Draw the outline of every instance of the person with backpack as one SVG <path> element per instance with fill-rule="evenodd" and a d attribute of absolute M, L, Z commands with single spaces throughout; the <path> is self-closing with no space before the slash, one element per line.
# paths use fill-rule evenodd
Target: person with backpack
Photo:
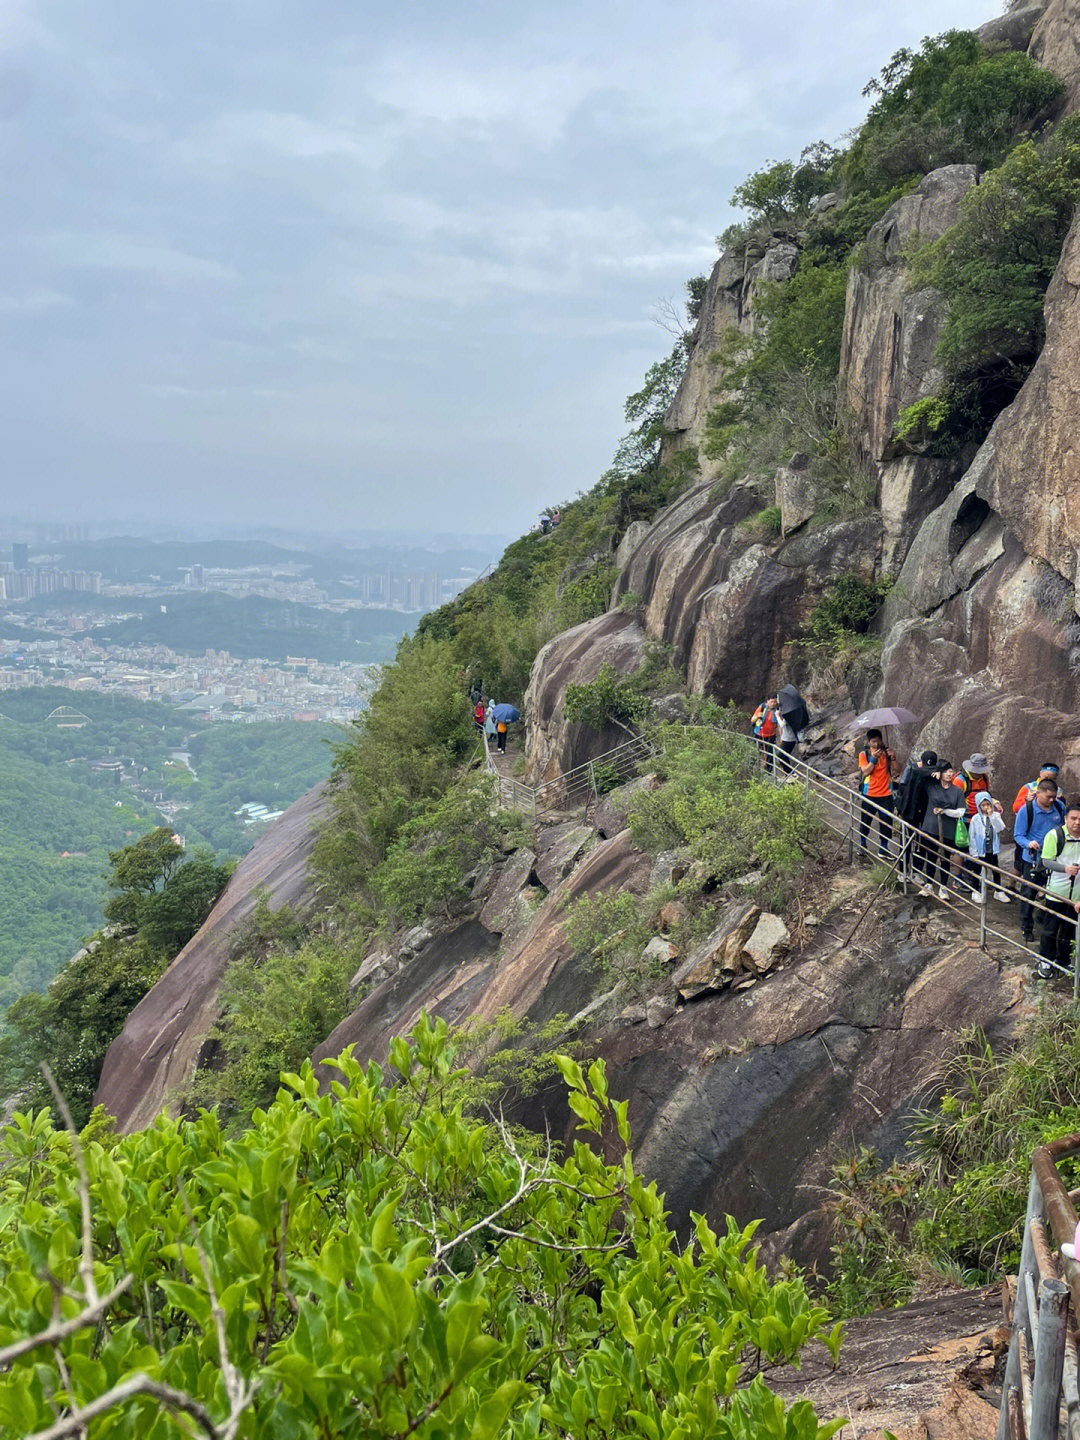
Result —
<path fill-rule="evenodd" d="M 878 821 L 879 848 L 881 856 L 887 856 L 893 833 L 893 816 L 894 810 L 893 781 L 897 768 L 896 753 L 886 747 L 880 730 L 872 729 L 867 732 L 865 749 L 859 752 L 857 761 L 861 777 L 861 808 L 859 826 L 860 849 L 869 852 L 869 837 L 875 816 Z"/>
<path fill-rule="evenodd" d="M 1034 909 L 1032 901 L 1038 897 L 1047 880 L 1047 873 L 1042 864 L 1042 847 L 1046 836 L 1065 821 L 1065 809 L 1058 797 L 1058 787 L 1055 780 L 1046 777 L 1039 781 L 1034 798 L 1026 802 L 1016 816 L 1013 832 L 1014 844 L 1023 854 L 1021 878 L 1020 920 L 1023 939 L 1031 943 L 1034 939 Z"/>
<path fill-rule="evenodd" d="M 1047 979 L 1053 975 L 1051 963 L 1067 969 L 1070 965 L 1072 946 L 1077 937 L 1077 918 L 1080 913 L 1080 798 L 1067 806 L 1063 823 L 1049 832 L 1043 842 L 1041 854 L 1042 865 L 1048 875 L 1046 901 L 1047 910 L 1043 913 L 1040 941 L 1040 961 L 1035 970 L 1036 978 Z"/>
<path fill-rule="evenodd" d="M 1015 817 L 1029 801 L 1033 801 L 1040 780 L 1048 778 L 1059 784 L 1060 766 L 1055 762 L 1043 762 L 1036 778 L 1021 785 L 1013 802 L 1012 811 Z M 1014 869 L 1018 877 L 1022 875 L 1023 854 L 1019 846 L 1014 846 Z"/>
<path fill-rule="evenodd" d="M 778 717 L 774 700 L 770 698 L 760 704 L 752 715 L 752 732 L 758 743 L 765 771 L 769 774 L 773 774 L 775 761 L 775 745 L 778 729 Z"/>
<path fill-rule="evenodd" d="M 495 741 L 497 733 L 497 723 L 495 719 L 494 712 L 495 702 L 493 698 L 489 698 L 488 704 L 485 712 L 484 731 L 486 737 L 489 745 Z"/>
<path fill-rule="evenodd" d="M 475 704 L 474 712 L 474 723 L 478 732 L 482 732 L 484 728 L 486 716 L 485 708 L 482 699 L 478 699 Z"/>
<path fill-rule="evenodd" d="M 957 822 L 963 820 L 966 812 L 966 801 L 954 782 L 956 773 L 949 761 L 940 761 L 927 792 L 927 807 L 922 825 L 924 866 L 927 882 L 919 892 L 923 896 L 932 895 L 936 877 L 938 898 L 948 900 L 952 871 L 952 854 L 957 848 Z"/>
<path fill-rule="evenodd" d="M 1000 867 L 1000 838 L 1007 828 L 1000 808 L 987 790 L 978 795 L 976 811 L 968 823 L 969 851 L 978 888 L 973 890 L 973 898 L 981 898 L 982 886 L 994 885 L 995 899 L 1007 904 L 1011 898 L 1003 887 L 1003 877 Z"/>

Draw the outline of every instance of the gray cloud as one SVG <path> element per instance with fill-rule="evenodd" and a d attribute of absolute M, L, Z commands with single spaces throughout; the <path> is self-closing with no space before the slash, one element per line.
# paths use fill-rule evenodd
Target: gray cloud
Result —
<path fill-rule="evenodd" d="M 94 518 L 157 508 L 163 516 L 290 523 L 520 530 L 543 503 L 573 494 L 598 478 L 622 429 L 622 400 L 671 342 L 651 320 L 658 301 L 711 264 L 733 186 L 751 169 L 847 130 L 863 114 L 862 85 L 896 48 L 932 31 L 985 19 L 985 3 L 919 0 L 899 14 L 835 0 L 812 7 L 767 0 L 748 11 L 678 0 L 661 10 L 643 0 L 455 8 L 410 0 L 393 10 L 245 0 L 164 9 L 134 0 L 10 0 L 0 14 L 0 51 L 15 82 L 0 127 L 8 199 L 0 216 L 4 253 L 3 461 L 12 505 Z"/>

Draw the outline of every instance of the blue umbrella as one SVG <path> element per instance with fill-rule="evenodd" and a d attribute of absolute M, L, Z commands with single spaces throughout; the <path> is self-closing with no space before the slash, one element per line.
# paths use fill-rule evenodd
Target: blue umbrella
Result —
<path fill-rule="evenodd" d="M 506 703 L 501 703 L 493 706 L 493 713 L 496 721 L 509 724 L 520 720 L 520 713 L 517 708 L 510 704 Z"/>

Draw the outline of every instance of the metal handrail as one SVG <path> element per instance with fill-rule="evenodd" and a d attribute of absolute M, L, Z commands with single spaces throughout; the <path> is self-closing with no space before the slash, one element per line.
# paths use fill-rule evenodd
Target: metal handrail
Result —
<path fill-rule="evenodd" d="M 870 856 L 870 833 L 880 814 L 892 820 L 892 839 L 882 859 L 901 860 L 898 872 L 904 892 L 919 879 L 919 870 L 928 885 L 932 874 L 947 874 L 949 898 L 938 902 L 965 919 L 977 919 L 979 946 L 984 947 L 988 936 L 999 940 L 1019 952 L 1072 977 L 1074 997 L 1080 998 L 1080 914 L 1076 921 L 1076 956 L 1071 972 L 1012 934 L 995 926 L 989 915 L 990 888 L 1006 888 L 1010 874 L 997 865 L 997 882 L 991 887 L 985 863 L 973 856 L 980 869 L 976 880 L 961 868 L 959 889 L 952 883 L 956 876 L 951 866 L 956 856 L 968 853 L 922 830 L 900 816 L 873 806 L 872 797 L 864 797 L 852 784 L 846 784 L 812 766 L 798 756 L 775 749 L 772 770 L 765 766 L 765 774 L 778 783 L 798 783 L 800 778 L 806 792 L 822 800 L 821 817 L 825 825 L 848 843 L 849 861 L 853 862 L 857 851 Z M 1029 880 L 1021 879 L 1013 899 L 1021 899 L 1041 914 L 1060 914 L 1051 902 L 1061 898 Z M 739 736 L 749 746 L 761 751 L 751 737 Z"/>
<path fill-rule="evenodd" d="M 656 752 L 655 748 L 645 736 L 636 735 L 598 756 L 535 786 L 515 778 L 501 775 L 491 753 L 487 733 L 483 732 L 484 769 L 495 780 L 498 802 L 508 808 L 523 808 L 535 815 L 539 808 L 559 809 L 568 807 L 572 802 L 598 797 L 596 770 L 613 765 L 621 778 L 628 777 L 639 761 Z"/>
<path fill-rule="evenodd" d="M 996 1440 L 1059 1440 L 1061 1404 L 1065 1404 L 1067 1440 L 1080 1440 L 1080 1376 L 1074 1324 L 1070 1325 L 1070 1300 L 1073 1318 L 1080 1314 L 1080 1264 L 1059 1252 L 1061 1245 L 1074 1242 L 1078 1216 L 1057 1167 L 1058 1161 L 1080 1154 L 1080 1134 L 1074 1134 L 1038 1148 L 1033 1153 L 1023 1240 Z M 1046 1233 L 1047 1221 L 1057 1250 L 1052 1252 Z"/>

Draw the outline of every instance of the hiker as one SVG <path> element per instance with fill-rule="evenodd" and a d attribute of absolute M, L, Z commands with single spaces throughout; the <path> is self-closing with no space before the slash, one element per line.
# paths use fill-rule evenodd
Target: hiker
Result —
<path fill-rule="evenodd" d="M 1000 866 L 1000 854 L 1001 836 L 1007 828 L 1000 807 L 987 790 L 979 793 L 975 812 L 968 824 L 969 840 L 969 853 L 974 865 L 973 873 L 979 888 L 973 890 L 973 898 L 981 899 L 983 887 L 993 884 L 995 897 L 999 902 L 1008 903 L 1011 898 L 1003 886 L 1003 877 Z"/>
<path fill-rule="evenodd" d="M 766 773 L 772 774 L 774 770 L 775 744 L 778 730 L 777 713 L 772 699 L 768 699 L 758 706 L 752 717 L 752 732 L 757 740 Z"/>
<path fill-rule="evenodd" d="M 486 737 L 489 745 L 495 741 L 497 733 L 497 723 L 494 716 L 494 711 L 495 703 L 493 698 L 489 698 L 487 707 L 485 712 L 484 731 Z"/>
<path fill-rule="evenodd" d="M 1058 797 L 1057 781 L 1047 776 L 1038 782 L 1034 798 L 1025 802 L 1016 816 L 1013 832 L 1014 843 L 1022 853 L 1020 920 L 1023 939 L 1029 943 L 1034 940 L 1034 909 L 1032 901 L 1039 898 L 1039 893 L 1046 882 L 1047 874 L 1042 864 L 1042 846 L 1047 835 L 1065 822 L 1065 809 Z"/>
<path fill-rule="evenodd" d="M 552 513 L 551 518 L 551 525 L 553 529 L 561 523 L 561 513 L 557 507 Z"/>
<path fill-rule="evenodd" d="M 869 853 L 869 837 L 875 816 L 877 817 L 880 855 L 886 857 L 892 839 L 894 810 L 893 781 L 897 768 L 896 754 L 886 746 L 880 730 L 872 729 L 866 733 L 866 747 L 858 754 L 857 762 L 861 775 L 861 808 L 859 826 L 860 849 Z"/>
<path fill-rule="evenodd" d="M 1041 765 L 1037 778 L 1021 785 L 1013 802 L 1012 809 L 1014 816 L 1030 801 L 1034 800 L 1038 784 L 1042 780 L 1048 778 L 1059 784 L 1060 766 L 1054 762 L 1045 762 Z M 1023 854 L 1020 846 L 1014 845 L 1014 869 L 1017 876 L 1022 876 Z"/>
<path fill-rule="evenodd" d="M 794 686 L 788 684 L 779 690 L 773 702 L 779 718 L 779 749 L 781 753 L 776 758 L 779 770 L 784 774 L 793 770 L 788 758 L 795 753 L 799 738 L 799 733 L 809 725 L 809 716 L 805 701 Z"/>
<path fill-rule="evenodd" d="M 1043 913 L 1040 941 L 1040 960 L 1035 969 L 1036 978 L 1047 979 L 1053 975 L 1052 964 L 1069 969 L 1073 941 L 1077 938 L 1077 917 L 1080 912 L 1080 798 L 1067 805 L 1063 824 L 1052 829 L 1044 839 L 1041 852 L 1042 867 L 1048 872 L 1046 902 L 1047 910 Z"/>
<path fill-rule="evenodd" d="M 938 898 L 948 900 L 951 879 L 952 852 L 957 849 L 956 835 L 957 821 L 963 818 L 966 810 L 966 801 L 954 783 L 956 772 L 949 762 L 940 760 L 927 791 L 927 808 L 921 828 L 924 839 L 921 843 L 926 881 L 919 893 L 924 896 L 932 895 L 936 877 Z"/>
<path fill-rule="evenodd" d="M 894 786 L 895 812 L 904 820 L 917 829 L 922 825 L 927 805 L 927 789 L 933 781 L 933 773 L 939 766 L 938 758 L 934 750 L 925 750 L 917 761 L 911 759 Z"/>
<path fill-rule="evenodd" d="M 540 514 L 540 529 L 542 535 L 547 535 L 551 527 L 552 520 L 550 515 L 545 511 Z"/>
<path fill-rule="evenodd" d="M 982 752 L 975 752 L 963 762 L 955 782 L 966 796 L 966 821 L 969 828 L 971 821 L 976 814 L 979 795 L 990 792 L 989 763 Z M 980 867 L 968 854 L 963 858 L 962 870 L 970 883 L 974 895 L 978 897 L 981 880 Z M 994 805 L 997 813 L 1001 813 L 1003 807 L 995 800 Z"/>
<path fill-rule="evenodd" d="M 482 732 L 484 728 L 486 716 L 485 707 L 481 698 L 476 701 L 474 712 L 474 723 L 478 731 Z"/>

